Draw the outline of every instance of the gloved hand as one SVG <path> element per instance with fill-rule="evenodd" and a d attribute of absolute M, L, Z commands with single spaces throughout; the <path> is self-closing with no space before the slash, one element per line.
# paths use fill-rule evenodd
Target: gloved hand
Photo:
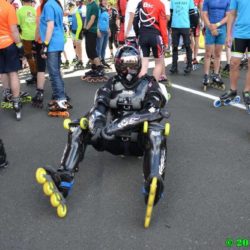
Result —
<path fill-rule="evenodd" d="M 20 59 L 23 59 L 24 57 L 24 50 L 23 45 L 21 42 L 16 44 L 18 51 L 18 55 Z"/>
<path fill-rule="evenodd" d="M 40 54 L 41 52 L 41 57 L 45 59 L 47 58 L 48 48 L 48 44 L 44 43 L 42 43 L 42 48 Z"/>
<path fill-rule="evenodd" d="M 86 36 L 86 34 L 90 31 L 85 28 L 84 27 L 82 31 L 84 36 Z"/>

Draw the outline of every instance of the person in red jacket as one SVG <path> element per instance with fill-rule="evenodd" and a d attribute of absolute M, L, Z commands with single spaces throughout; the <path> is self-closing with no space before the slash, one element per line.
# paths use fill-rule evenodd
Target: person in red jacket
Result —
<path fill-rule="evenodd" d="M 156 0 L 142 0 L 138 5 L 136 13 L 134 20 L 134 29 L 136 34 L 139 38 L 139 44 L 142 50 L 143 55 L 142 64 L 142 68 L 140 74 L 140 76 L 147 74 L 149 61 L 150 51 L 152 50 L 153 55 L 155 59 L 155 67 L 153 71 L 153 75 L 158 82 L 161 75 L 162 69 L 162 65 L 164 58 L 164 46 L 168 46 L 167 25 L 167 20 L 165 8 L 164 4 L 160 1 Z"/>
<path fill-rule="evenodd" d="M 125 39 L 124 35 L 125 31 L 125 15 L 127 3 L 128 0 L 118 0 L 117 3 L 117 8 L 119 16 L 118 27 L 118 37 L 117 35 L 118 45 L 120 46 L 125 44 Z"/>

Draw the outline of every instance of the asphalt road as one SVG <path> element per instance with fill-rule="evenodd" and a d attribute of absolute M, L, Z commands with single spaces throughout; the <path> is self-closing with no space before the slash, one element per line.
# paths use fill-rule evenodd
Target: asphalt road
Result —
<path fill-rule="evenodd" d="M 141 188 L 143 183 L 142 170 L 142 160 L 135 158 L 122 158 L 113 156 L 107 153 L 100 153 L 89 147 L 86 152 L 84 161 L 80 165 L 80 171 L 76 177 L 75 185 L 68 200 L 68 216 L 63 219 L 57 218 L 55 210 L 49 204 L 49 199 L 43 195 L 41 186 L 36 183 L 34 175 L 37 167 L 47 165 L 58 166 L 68 134 L 63 128 L 61 119 L 48 118 L 45 110 L 37 110 L 28 105 L 23 108 L 23 119 L 19 122 L 15 121 L 13 112 L 0 110 L 0 133 L 5 145 L 10 163 L 8 168 L 0 171 L 0 250 L 42 250 L 46 249 L 99 250 L 124 250 L 158 249 L 167 250 L 213 250 L 230 249 L 225 246 L 225 240 L 230 237 L 235 241 L 240 238 L 250 240 L 250 128 L 249 117 L 244 110 L 233 107 L 214 109 L 211 100 L 172 88 L 172 99 L 168 105 L 171 116 L 170 120 L 172 128 L 168 143 L 168 155 L 164 197 L 154 210 L 150 229 L 144 230 L 143 223 L 145 209 Z M 87 84 L 76 77 L 65 79 L 67 91 L 71 98 L 74 108 L 71 113 L 72 118 L 78 118 L 92 106 L 95 91 L 99 85 Z M 171 76 L 171 82 L 200 91 L 201 69 L 188 77 L 180 76 Z M 50 98 L 50 86 L 47 82 L 46 101 Z M 36 89 L 23 85 L 23 88 L 33 94 Z M 221 91 L 209 90 L 212 95 L 220 95 Z M 239 86 L 242 88 L 243 78 Z"/>

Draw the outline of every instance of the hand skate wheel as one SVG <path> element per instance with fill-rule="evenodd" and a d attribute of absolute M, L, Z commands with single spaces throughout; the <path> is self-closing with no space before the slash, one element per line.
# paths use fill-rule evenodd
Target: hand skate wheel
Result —
<path fill-rule="evenodd" d="M 154 177 L 151 182 L 149 195 L 147 205 L 146 213 L 145 217 L 144 226 L 146 228 L 148 228 L 150 224 L 152 212 L 154 204 L 155 197 L 157 188 L 157 179 L 158 178 Z"/>
<path fill-rule="evenodd" d="M 43 168 L 38 168 L 36 171 L 35 177 L 36 175 L 36 181 L 40 184 L 44 184 L 46 181 L 45 175 L 47 174 L 46 170 Z"/>
<path fill-rule="evenodd" d="M 64 129 L 69 130 L 70 126 L 69 126 L 72 121 L 70 120 L 72 119 L 65 119 L 63 123 L 63 125 Z"/>
<path fill-rule="evenodd" d="M 86 130 L 88 127 L 88 119 L 84 117 L 80 119 L 80 125 L 81 129 Z"/>
<path fill-rule="evenodd" d="M 54 184 L 51 182 L 45 182 L 43 185 L 43 191 L 46 196 L 48 196 L 52 195 L 54 187 Z"/>
<path fill-rule="evenodd" d="M 66 216 L 67 212 L 67 208 L 66 204 L 60 204 L 57 208 L 57 213 L 58 217 L 62 218 Z"/>
<path fill-rule="evenodd" d="M 143 133 L 146 133 L 144 134 L 148 133 L 148 121 L 144 121 L 143 126 Z"/>
<path fill-rule="evenodd" d="M 171 128 L 170 123 L 166 123 L 165 125 L 164 134 L 165 136 L 169 136 L 170 134 L 170 126 Z"/>
<path fill-rule="evenodd" d="M 58 207 L 60 204 L 61 198 L 59 194 L 57 193 L 53 193 L 50 198 L 50 202 L 53 207 Z"/>

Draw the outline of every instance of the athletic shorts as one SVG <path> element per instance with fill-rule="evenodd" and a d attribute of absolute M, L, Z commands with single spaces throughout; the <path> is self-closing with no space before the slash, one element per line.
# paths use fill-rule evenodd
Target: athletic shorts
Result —
<path fill-rule="evenodd" d="M 205 39 L 206 45 L 224 45 L 226 40 L 226 26 L 224 26 L 226 25 L 222 26 L 217 29 L 219 34 L 217 35 L 219 36 L 213 36 L 210 30 L 208 29 L 206 29 L 205 35 Z"/>
<path fill-rule="evenodd" d="M 42 44 L 36 43 L 36 55 L 35 55 L 37 66 L 37 72 L 45 72 L 46 68 L 46 59 L 43 59 L 41 56 L 41 54 Z"/>
<path fill-rule="evenodd" d="M 0 73 L 7 73 L 16 72 L 22 68 L 18 53 L 18 50 L 15 44 L 14 43 L 12 44 L 6 48 L 2 49 L 0 49 Z"/>
<path fill-rule="evenodd" d="M 232 57 L 241 58 L 242 58 L 245 52 L 247 51 L 249 60 L 250 58 L 250 39 L 242 39 L 236 38 L 233 40 L 232 47 Z"/>
<path fill-rule="evenodd" d="M 97 39 L 97 34 L 92 32 L 88 32 L 86 35 L 85 40 L 86 51 L 88 58 L 92 60 L 98 57 L 96 49 Z"/>
<path fill-rule="evenodd" d="M 83 29 L 82 29 L 79 34 L 78 40 L 76 37 L 76 31 L 72 30 L 71 32 L 71 36 L 74 41 L 81 40 L 79 41 L 83 40 Z"/>
<path fill-rule="evenodd" d="M 149 57 L 150 55 L 150 54 L 151 49 L 154 57 L 155 58 L 161 58 L 163 55 L 164 54 L 163 43 L 162 37 L 159 35 L 148 33 L 149 34 L 141 35 L 139 37 L 139 44 L 141 48 L 143 56 L 144 57 Z"/>

